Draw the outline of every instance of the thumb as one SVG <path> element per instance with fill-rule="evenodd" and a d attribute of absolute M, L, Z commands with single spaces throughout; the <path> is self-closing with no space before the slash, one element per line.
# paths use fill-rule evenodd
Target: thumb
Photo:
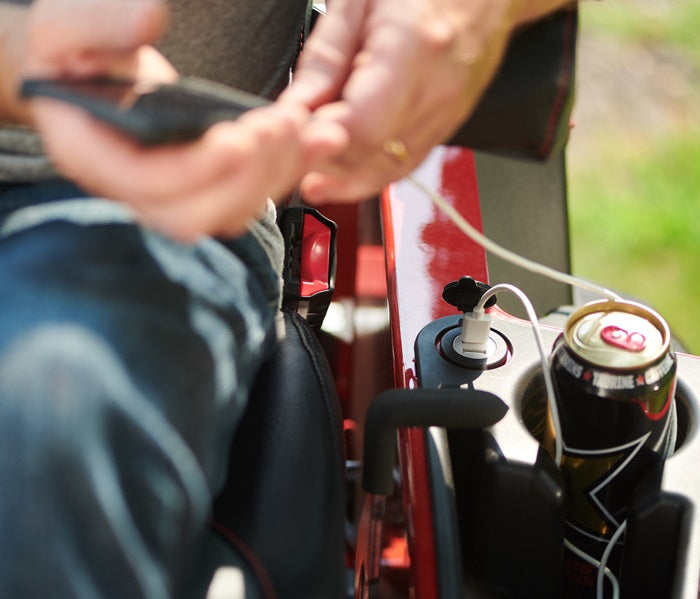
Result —
<path fill-rule="evenodd" d="M 284 97 L 303 104 L 312 110 L 339 97 L 346 81 L 350 74 L 354 57 L 361 45 L 361 33 L 364 21 L 365 6 L 369 0 L 334 0 L 330 5 L 329 12 L 318 20 L 303 49 L 299 65 L 294 73 L 292 83 L 284 93 Z"/>
<path fill-rule="evenodd" d="M 88 2 L 81 0 L 37 0 L 32 6 L 29 25 L 29 43 L 31 60 L 39 64 L 62 62 L 69 56 L 81 57 L 96 53 L 118 54 L 131 51 L 142 45 L 154 42 L 165 31 L 167 12 L 163 0 L 99 0 Z"/>

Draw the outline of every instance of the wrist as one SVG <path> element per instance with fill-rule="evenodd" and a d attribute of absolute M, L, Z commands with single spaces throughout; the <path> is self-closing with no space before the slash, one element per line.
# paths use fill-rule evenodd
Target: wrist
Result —
<path fill-rule="evenodd" d="M 0 2 L 0 123 L 29 125 L 31 121 L 28 104 L 19 97 L 18 92 L 21 78 L 22 66 L 25 57 L 27 22 L 28 12 L 27 8 Z"/>

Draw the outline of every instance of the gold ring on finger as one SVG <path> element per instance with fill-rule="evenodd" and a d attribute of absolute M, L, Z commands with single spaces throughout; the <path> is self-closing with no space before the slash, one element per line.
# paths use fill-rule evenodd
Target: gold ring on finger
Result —
<path fill-rule="evenodd" d="M 395 138 L 385 141 L 383 144 L 383 148 L 385 153 L 400 163 L 404 163 L 410 160 L 410 154 L 405 145 L 401 140 Z"/>

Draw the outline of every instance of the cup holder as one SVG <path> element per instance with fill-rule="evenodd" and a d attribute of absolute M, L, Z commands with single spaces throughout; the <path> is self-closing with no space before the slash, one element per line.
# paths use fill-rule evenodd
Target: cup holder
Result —
<path fill-rule="evenodd" d="M 547 406 L 547 399 L 544 378 L 539 368 L 535 368 L 523 377 L 524 383 L 523 391 L 519 394 L 520 400 L 519 404 L 520 416 L 525 427 L 538 443 L 542 444 L 544 436 L 544 428 Z M 694 425 L 694 419 L 691 407 L 690 393 L 682 379 L 679 378 L 675 395 L 677 418 L 677 432 L 674 453 L 680 449 L 692 433 Z"/>

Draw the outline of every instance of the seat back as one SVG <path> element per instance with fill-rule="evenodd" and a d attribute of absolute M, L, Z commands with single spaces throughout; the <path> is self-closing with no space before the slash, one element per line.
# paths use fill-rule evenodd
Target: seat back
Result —
<path fill-rule="evenodd" d="M 258 576 L 267 595 L 281 599 L 332 598 L 345 596 L 344 546 L 344 459 L 341 413 L 329 365 L 317 338 L 305 320 L 293 311 L 283 310 L 284 333 L 275 352 L 258 375 L 247 409 L 231 448 L 228 482 L 214 505 L 215 525 L 246 552 L 253 555 Z"/>

